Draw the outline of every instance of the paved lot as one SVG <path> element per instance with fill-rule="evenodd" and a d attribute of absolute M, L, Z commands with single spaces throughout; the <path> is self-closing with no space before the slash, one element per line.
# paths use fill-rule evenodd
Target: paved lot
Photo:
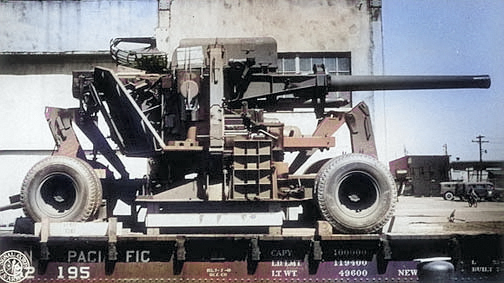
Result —
<path fill-rule="evenodd" d="M 399 196 L 394 219 L 384 227 L 384 232 L 388 232 L 392 234 L 443 234 L 447 233 L 451 234 L 456 233 L 500 233 L 504 234 L 504 202 L 493 202 L 487 201 L 479 202 L 477 208 L 469 207 L 467 202 L 459 201 L 447 201 L 440 197 L 415 197 Z M 454 222 L 449 222 L 448 219 L 454 210 L 455 218 Z"/>

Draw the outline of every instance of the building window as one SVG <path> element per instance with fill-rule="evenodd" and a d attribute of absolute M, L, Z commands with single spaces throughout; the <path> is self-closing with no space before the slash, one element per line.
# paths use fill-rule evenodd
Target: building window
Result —
<path fill-rule="evenodd" d="M 278 53 L 278 72 L 284 74 L 308 74 L 313 72 L 313 64 L 324 64 L 327 73 L 333 75 L 351 75 L 351 57 L 349 52 L 310 52 L 292 53 Z"/>
<path fill-rule="evenodd" d="M 351 56 L 350 52 L 290 52 L 286 53 L 278 53 L 278 68 L 277 72 L 281 74 L 297 74 L 304 75 L 313 73 L 313 65 L 315 64 L 319 65 L 323 64 L 325 68 L 326 73 L 332 76 L 351 75 Z M 327 107 L 347 107 L 352 105 L 352 97 L 350 91 L 339 91 L 337 92 L 330 92 L 327 94 L 326 101 L 329 105 L 333 102 L 332 106 Z"/>

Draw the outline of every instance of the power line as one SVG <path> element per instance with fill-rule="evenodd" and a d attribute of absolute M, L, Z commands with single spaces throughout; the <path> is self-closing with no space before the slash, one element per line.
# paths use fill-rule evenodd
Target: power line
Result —
<path fill-rule="evenodd" d="M 486 140 L 482 140 L 485 136 L 480 135 L 476 137 L 478 139 L 476 140 L 472 140 L 472 142 L 475 142 L 479 144 L 479 158 L 480 164 L 482 161 L 482 152 L 483 154 L 482 145 L 484 143 L 488 143 L 490 142 Z M 486 154 L 486 149 L 485 152 Z"/>
<path fill-rule="evenodd" d="M 484 143 L 489 143 L 489 141 L 483 139 L 485 136 L 480 135 L 475 138 L 478 140 L 472 140 L 472 142 L 475 142 L 479 144 L 479 161 L 480 165 L 478 170 L 477 171 L 477 177 L 478 181 L 481 181 L 482 177 L 483 164 L 482 157 L 483 152 L 482 145 Z M 486 149 L 485 152 L 486 154 Z"/>

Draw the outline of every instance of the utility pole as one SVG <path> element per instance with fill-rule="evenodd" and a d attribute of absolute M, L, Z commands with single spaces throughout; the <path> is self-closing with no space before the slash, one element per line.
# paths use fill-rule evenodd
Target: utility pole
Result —
<path fill-rule="evenodd" d="M 482 177 L 482 172 L 483 168 L 482 157 L 483 152 L 482 145 L 483 143 L 487 143 L 490 142 L 482 139 L 486 136 L 484 136 L 480 135 L 475 138 L 478 140 L 472 140 L 472 142 L 475 142 L 479 144 L 479 162 L 480 164 L 479 169 L 477 172 L 477 181 L 481 181 Z M 486 154 L 486 149 L 485 152 Z"/>

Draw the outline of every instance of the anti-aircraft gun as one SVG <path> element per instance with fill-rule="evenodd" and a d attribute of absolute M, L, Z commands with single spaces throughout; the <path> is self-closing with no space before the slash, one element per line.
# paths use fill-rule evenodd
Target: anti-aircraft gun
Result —
<path fill-rule="evenodd" d="M 368 108 L 364 103 L 359 103 L 349 111 L 337 111 L 341 101 L 327 99 L 328 92 L 339 91 L 462 88 L 489 88 L 489 76 L 329 76 L 323 65 L 313 66 L 313 75 L 278 74 L 276 40 L 269 38 L 197 39 L 181 40 L 168 68 L 166 54 L 155 51 L 155 39 L 115 39 L 111 46 L 113 58 L 120 63 L 142 69 L 115 71 L 99 67 L 89 72 L 73 72 L 73 96 L 81 102 L 78 108 L 64 109 L 47 107 L 45 114 L 57 146 L 53 155 L 39 162 L 28 172 L 21 189 L 20 202 L 26 214 L 35 221 L 92 221 L 106 217 L 101 211 L 105 202 L 109 217 L 115 203 L 120 199 L 132 207 L 131 222 L 134 228 L 149 232 L 178 231 L 195 231 L 199 228 L 212 227 L 212 231 L 280 227 L 289 208 L 302 206 L 303 212 L 298 222 L 310 225 L 321 219 L 329 222 L 336 231 L 346 233 L 377 233 L 393 214 L 396 200 L 395 183 L 388 169 L 376 159 L 376 151 Z M 266 113 L 287 107 L 309 107 L 314 109 L 317 127 L 311 136 L 302 136 L 298 128 L 267 117 Z M 316 151 L 335 147 L 334 133 L 344 124 L 348 125 L 353 153 L 328 157 L 301 173 L 295 173 Z M 130 179 L 126 167 L 97 125 L 98 115 L 103 117 L 110 131 L 110 137 L 123 156 L 148 158 L 148 175 L 142 179 Z M 109 168 L 93 159 L 88 159 L 77 139 L 71 124 L 77 125 L 120 176 L 116 179 Z M 141 51 L 125 51 L 118 48 L 119 43 L 131 41 L 151 44 L 149 49 Z M 284 158 L 286 152 L 297 152 L 295 159 L 289 165 Z"/>

